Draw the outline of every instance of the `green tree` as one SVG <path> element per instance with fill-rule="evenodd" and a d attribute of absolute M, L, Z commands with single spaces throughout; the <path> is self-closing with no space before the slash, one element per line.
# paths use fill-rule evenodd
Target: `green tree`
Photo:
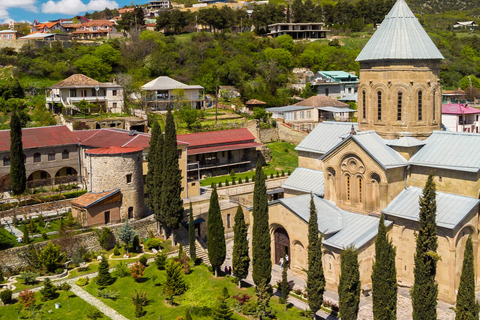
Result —
<path fill-rule="evenodd" d="M 271 308 L 269 303 L 272 295 L 270 285 L 266 281 L 264 278 L 256 288 L 257 302 L 257 309 L 255 315 L 258 319 L 263 320 L 270 319 L 274 315 L 274 311 Z"/>
<path fill-rule="evenodd" d="M 183 218 L 183 201 L 181 197 L 181 171 L 179 167 L 178 158 L 177 140 L 174 119 L 170 108 L 167 113 L 165 128 L 164 146 L 163 167 L 162 196 L 162 212 L 165 217 L 166 226 L 171 229 L 177 230 Z M 173 239 L 172 243 L 176 244 L 174 231 L 172 233 Z"/>
<path fill-rule="evenodd" d="M 160 126 L 157 122 L 158 127 L 157 130 L 156 142 L 154 146 L 153 157 L 154 164 L 153 165 L 153 194 L 152 204 L 159 231 L 165 231 L 166 220 L 164 211 L 162 209 L 162 194 L 164 174 L 164 138 Z"/>
<path fill-rule="evenodd" d="M 44 282 L 43 288 L 39 291 L 42 295 L 41 301 L 42 300 L 43 301 L 52 300 L 56 298 L 57 294 L 55 285 L 51 282 L 50 278 L 46 278 Z"/>
<path fill-rule="evenodd" d="M 437 236 L 436 213 L 436 187 L 433 178 L 432 171 L 429 175 L 421 197 L 420 196 L 419 231 L 416 241 L 416 251 L 414 257 L 414 284 L 411 292 L 413 311 L 413 320 L 432 320 L 437 318 L 436 308 L 437 304 L 438 287 L 435 281 L 436 271 L 436 267 L 439 257 L 436 252 L 438 244 Z"/>
<path fill-rule="evenodd" d="M 23 233 L 22 242 L 26 244 L 30 243 L 29 232 L 29 228 L 27 224 L 24 224 L 23 227 Z"/>
<path fill-rule="evenodd" d="M 271 271 L 272 267 L 271 258 L 271 242 L 269 230 L 268 201 L 265 182 L 265 177 L 260 160 L 258 158 L 256 167 L 253 200 L 253 219 L 252 246 L 252 258 L 253 274 L 252 274 L 254 282 L 257 286 L 264 281 L 268 285 L 271 279 Z"/>
<path fill-rule="evenodd" d="M 279 288 L 282 295 L 282 300 L 285 306 L 285 312 L 287 309 L 288 297 L 290 293 L 291 289 L 291 288 L 288 281 L 288 277 L 287 273 L 288 267 L 285 265 L 282 269 L 282 279 L 280 285 L 279 283 Z M 285 250 L 283 256 L 283 261 L 286 261 L 286 255 Z"/>
<path fill-rule="evenodd" d="M 82 73 L 99 81 L 105 81 L 112 70 L 112 68 L 109 64 L 105 63 L 98 57 L 91 54 L 86 54 L 79 58 L 73 63 Z"/>
<path fill-rule="evenodd" d="M 125 244 L 125 246 L 128 253 L 129 244 L 133 242 L 134 239 L 137 234 L 130 225 L 128 219 L 126 219 L 125 223 L 120 227 L 118 232 L 118 236 Z"/>
<path fill-rule="evenodd" d="M 96 278 L 96 282 L 100 287 L 104 287 L 110 285 L 113 281 L 113 279 L 109 271 L 109 267 L 108 260 L 104 257 L 106 256 L 102 256 L 102 259 L 99 265 L 98 270 L 98 274 Z"/>
<path fill-rule="evenodd" d="M 479 320 L 479 305 L 476 301 L 475 294 L 475 285 L 474 262 L 472 239 L 471 234 L 467 240 L 464 253 L 462 272 L 459 285 L 455 310 L 456 314 L 456 320 Z"/>
<path fill-rule="evenodd" d="M 195 239 L 196 241 L 195 232 L 195 228 L 193 215 L 193 211 L 192 202 L 190 202 L 189 219 L 189 226 L 188 224 L 189 230 L 188 228 L 189 236 L 189 249 L 190 257 L 194 262 L 196 259 L 196 246 Z"/>
<path fill-rule="evenodd" d="M 39 254 L 39 258 L 43 266 L 50 272 L 54 272 L 58 267 L 66 258 L 65 253 L 61 252 L 61 248 L 60 245 L 55 245 L 50 241 L 42 250 Z"/>
<path fill-rule="evenodd" d="M 182 268 L 182 263 L 171 260 L 165 265 L 165 280 L 162 284 L 164 293 L 168 301 L 173 305 L 173 300 L 175 296 L 183 294 L 186 290 L 186 286 L 184 278 L 184 274 Z"/>
<path fill-rule="evenodd" d="M 319 237 L 319 234 L 317 218 L 317 212 L 314 201 L 313 195 L 311 195 L 310 208 L 310 216 L 308 226 L 308 261 L 307 282 L 308 302 L 309 306 L 313 313 L 315 319 L 315 313 L 321 308 L 323 301 L 323 296 L 325 288 L 325 279 L 323 270 L 322 253 L 322 237 Z"/>
<path fill-rule="evenodd" d="M 20 195 L 25 191 L 26 187 L 25 156 L 23 152 L 22 133 L 21 124 L 19 116 L 17 110 L 13 110 L 10 123 L 10 176 L 11 186 L 12 192 L 16 195 Z"/>
<path fill-rule="evenodd" d="M 375 244 L 375 261 L 373 265 L 371 279 L 372 277 L 373 307 L 374 320 L 396 320 L 397 298 L 397 292 L 396 269 L 395 262 L 396 250 L 391 240 L 388 239 L 387 234 L 387 229 L 384 220 L 384 216 L 382 213 L 379 223 L 378 232 Z"/>
<path fill-rule="evenodd" d="M 338 290 L 339 296 L 339 311 L 343 320 L 356 320 L 359 309 L 360 295 L 361 286 L 357 250 L 352 247 L 349 247 L 341 252 L 341 272 Z"/>
<path fill-rule="evenodd" d="M 217 305 L 214 307 L 213 312 L 213 319 L 216 320 L 229 320 L 233 319 L 233 312 L 227 303 L 228 296 L 228 292 L 227 290 L 227 295 L 224 294 L 217 296 Z M 224 287 L 224 292 L 226 289 L 226 287 Z"/>
<path fill-rule="evenodd" d="M 247 228 L 245 222 L 244 214 L 241 206 L 239 205 L 235 216 L 234 233 L 234 241 L 232 257 L 232 270 L 234 275 L 238 280 L 238 285 L 241 289 L 241 281 L 248 276 L 248 272 L 250 261 L 248 244 L 247 233 Z"/>
<path fill-rule="evenodd" d="M 225 233 L 218 198 L 217 190 L 214 188 L 211 195 L 210 200 L 210 204 L 207 219 L 207 231 L 208 239 L 207 243 L 208 253 L 209 260 L 215 273 L 215 277 L 217 277 L 219 269 L 225 260 L 226 256 L 226 252 Z"/>
<path fill-rule="evenodd" d="M 158 138 L 158 136 L 162 134 L 160 126 L 157 120 L 153 122 L 151 137 L 149 143 L 149 151 L 147 155 L 147 164 L 146 187 L 146 193 L 148 194 L 147 203 L 148 208 L 153 211 L 156 216 L 155 205 L 154 207 L 155 201 L 161 196 L 158 194 L 155 191 L 156 182 L 154 178 L 155 176 L 155 170 L 157 166 L 156 151 L 156 145 Z"/>

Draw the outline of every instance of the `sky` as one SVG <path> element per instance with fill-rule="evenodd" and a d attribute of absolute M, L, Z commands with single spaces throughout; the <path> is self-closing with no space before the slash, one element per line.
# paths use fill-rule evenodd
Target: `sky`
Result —
<path fill-rule="evenodd" d="M 62 18 L 67 18 L 83 14 L 86 12 L 100 11 L 107 7 L 111 9 L 122 7 L 125 5 L 129 5 L 133 2 L 130 0 L 0 0 L 0 22 L 7 22 L 11 20 L 18 21 L 27 21 L 32 22 L 36 19 L 40 22 Z M 148 0 L 142 0 L 135 3 L 142 4 L 148 2 Z"/>

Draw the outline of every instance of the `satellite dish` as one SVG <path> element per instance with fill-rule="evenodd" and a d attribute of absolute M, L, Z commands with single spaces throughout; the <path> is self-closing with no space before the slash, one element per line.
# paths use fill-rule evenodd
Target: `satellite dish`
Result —
<path fill-rule="evenodd" d="M 99 85 L 95 86 L 95 90 L 98 91 L 99 91 L 99 86 L 97 86 Z"/>

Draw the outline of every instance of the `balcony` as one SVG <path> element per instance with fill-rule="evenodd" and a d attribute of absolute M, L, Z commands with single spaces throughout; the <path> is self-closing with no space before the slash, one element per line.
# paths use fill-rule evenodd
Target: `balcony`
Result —
<path fill-rule="evenodd" d="M 200 160 L 198 168 L 193 166 L 188 166 L 190 167 L 186 170 L 189 171 L 205 170 L 209 169 L 226 167 L 234 165 L 239 165 L 252 163 L 249 157 L 247 156 L 243 156 L 238 162 L 233 159 L 226 161 L 220 161 L 220 159 L 216 157 L 205 158 L 204 162 Z M 195 162 L 190 162 L 189 165 L 194 163 Z"/>

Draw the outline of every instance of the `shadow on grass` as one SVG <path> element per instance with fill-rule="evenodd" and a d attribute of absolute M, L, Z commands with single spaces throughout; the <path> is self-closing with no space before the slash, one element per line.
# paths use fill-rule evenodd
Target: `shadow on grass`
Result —
<path fill-rule="evenodd" d="M 191 313 L 200 317 L 208 317 L 212 315 L 212 309 L 208 307 L 194 307 L 193 309 L 192 307 Z"/>
<path fill-rule="evenodd" d="M 150 280 L 150 277 L 144 277 L 140 278 L 137 280 L 135 281 L 138 283 L 144 283 Z"/>

